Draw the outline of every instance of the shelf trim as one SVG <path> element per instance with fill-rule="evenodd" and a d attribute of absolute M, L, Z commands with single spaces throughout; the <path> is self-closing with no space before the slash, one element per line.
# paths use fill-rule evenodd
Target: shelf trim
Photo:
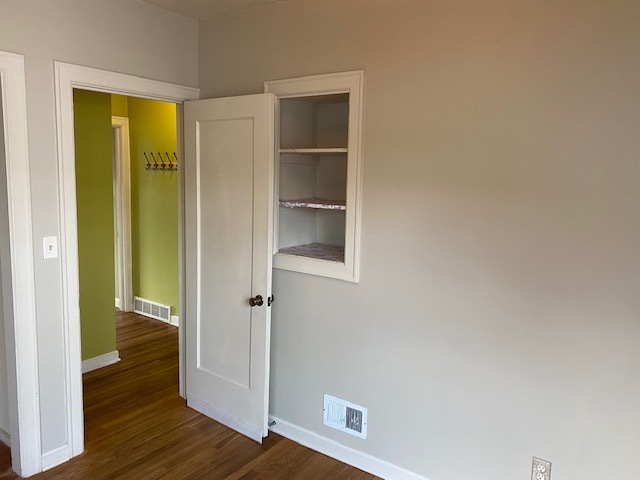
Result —
<path fill-rule="evenodd" d="M 324 244 L 315 242 L 315 243 L 280 248 L 278 252 L 281 255 L 287 255 L 293 257 L 305 258 L 325 262 L 334 262 L 338 264 L 344 264 L 344 246 Z"/>
<path fill-rule="evenodd" d="M 321 199 L 317 198 L 303 198 L 301 199 L 279 199 L 279 206 L 289 208 L 303 208 L 316 209 L 340 211 L 346 211 L 346 201 Z"/>
<path fill-rule="evenodd" d="M 348 148 L 280 148 L 280 154 L 289 154 L 312 155 L 348 155 Z"/>

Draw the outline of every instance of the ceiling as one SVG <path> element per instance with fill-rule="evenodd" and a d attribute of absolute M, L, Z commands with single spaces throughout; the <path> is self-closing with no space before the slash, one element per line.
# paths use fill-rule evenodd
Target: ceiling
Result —
<path fill-rule="evenodd" d="M 223 13 L 257 7 L 268 4 L 280 2 L 285 0 L 142 0 L 145 2 L 151 4 L 182 14 L 199 20 L 203 20 Z"/>

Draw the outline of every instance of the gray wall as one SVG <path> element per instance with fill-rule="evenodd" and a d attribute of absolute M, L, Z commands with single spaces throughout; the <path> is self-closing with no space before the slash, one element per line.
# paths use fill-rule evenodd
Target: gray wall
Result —
<path fill-rule="evenodd" d="M 555 478 L 569 480 L 595 479 L 636 480 L 640 439 L 640 292 L 640 133 L 640 2 L 612 0 L 434 1 L 414 0 L 294 0 L 214 18 L 200 24 L 200 83 L 202 98 L 260 92 L 263 80 L 363 68 L 366 73 L 361 284 L 356 285 L 291 272 L 275 271 L 271 414 L 436 480 L 528 479 L 532 454 L 552 460 Z M 369 438 L 364 441 L 322 427 L 322 395 L 325 391 L 369 407 Z"/>
<path fill-rule="evenodd" d="M 61 270 L 59 260 L 42 260 L 42 236 L 59 235 L 59 223 L 55 128 L 53 60 L 57 60 L 191 86 L 197 85 L 197 23 L 193 20 L 135 1 L 125 0 L 27 0 L 2 0 L 0 20 L 0 49 L 25 55 L 27 88 L 28 126 L 31 172 L 39 351 L 40 387 L 42 418 L 42 452 L 48 452 L 66 443 L 63 371 L 63 339 L 61 301 Z"/>
<path fill-rule="evenodd" d="M 3 288 L 10 288 L 10 278 L 4 278 L 5 273 L 10 274 L 10 267 L 7 269 L 7 263 L 10 262 L 8 213 L 6 179 L 6 158 L 4 138 L 3 111 L 2 95 L 0 93 L 0 429 L 4 434 L 8 435 L 10 431 L 9 408 L 8 403 L 9 397 L 8 395 L 6 350 L 5 341 L 5 329 L 4 324 L 7 317 L 7 309 L 5 309 L 4 294 Z M 2 89 L 2 83 L 0 78 L 0 92 Z"/>

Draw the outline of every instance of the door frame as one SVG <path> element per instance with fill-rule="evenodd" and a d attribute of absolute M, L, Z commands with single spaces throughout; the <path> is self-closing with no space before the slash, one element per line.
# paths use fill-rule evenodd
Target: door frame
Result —
<path fill-rule="evenodd" d="M 129 312 L 133 310 L 132 280 L 131 222 L 131 199 L 130 176 L 129 127 L 129 118 L 120 116 L 112 116 L 112 130 L 115 134 L 114 145 L 114 216 L 119 235 L 116 241 L 116 261 L 118 267 L 116 280 L 119 286 L 120 300 L 119 309 L 124 312 Z"/>
<path fill-rule="evenodd" d="M 173 102 L 177 103 L 176 116 L 178 149 L 183 159 L 182 128 L 182 102 L 199 99 L 199 89 L 56 61 L 54 65 L 57 138 L 58 185 L 60 218 L 60 252 L 61 256 L 64 344 L 65 361 L 64 374 L 67 417 L 67 447 L 68 459 L 83 453 L 84 447 L 84 424 L 82 388 L 79 296 L 78 254 L 73 111 L 73 88 Z M 180 319 L 184 317 L 184 163 L 179 161 L 178 170 L 179 177 L 178 188 L 179 308 Z M 184 328 L 179 326 L 180 392 L 183 397 L 185 393 L 184 377 Z"/>
<path fill-rule="evenodd" d="M 13 311 L 9 318 L 5 317 L 5 328 L 12 462 L 13 469 L 21 476 L 29 476 L 41 471 L 41 447 L 36 314 L 35 281 L 29 163 L 25 71 L 23 55 L 0 51 L 0 77 L 4 134 L 6 165 L 11 268 L 11 280 Z"/>

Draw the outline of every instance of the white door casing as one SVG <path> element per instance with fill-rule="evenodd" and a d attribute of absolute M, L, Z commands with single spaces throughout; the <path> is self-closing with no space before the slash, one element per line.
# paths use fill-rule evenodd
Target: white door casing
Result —
<path fill-rule="evenodd" d="M 0 82 L 5 143 L 0 148 L 5 148 L 9 229 L 10 242 L 11 298 L 4 298 L 4 304 L 11 303 L 13 307 L 12 315 L 5 319 L 5 328 L 11 437 L 12 467 L 21 476 L 29 476 L 41 471 L 41 449 L 37 335 L 36 330 L 35 273 L 34 269 L 29 164 L 24 56 L 0 51 Z"/>
<path fill-rule="evenodd" d="M 187 405 L 259 442 L 268 434 L 268 399 L 270 343 L 270 309 L 271 283 L 274 158 L 274 113 L 276 98 L 269 94 L 185 102 L 185 197 L 186 267 L 185 272 Z M 264 304 L 250 307 L 249 298 L 262 295 Z"/>
<path fill-rule="evenodd" d="M 115 243 L 117 297 L 120 303 L 117 307 L 126 313 L 133 310 L 132 301 L 133 297 L 132 290 L 132 264 L 131 241 L 131 226 L 130 217 L 131 213 L 129 127 L 129 119 L 125 117 L 112 116 L 112 125 L 114 136 L 114 208 L 115 230 L 116 234 Z"/>
<path fill-rule="evenodd" d="M 58 182 L 60 217 L 60 252 L 62 273 L 65 374 L 66 395 L 67 441 L 66 449 L 57 456 L 57 464 L 84 452 L 84 432 L 81 365 L 78 262 L 74 135 L 73 114 L 73 89 L 77 88 L 151 99 L 176 102 L 179 106 L 186 100 L 198 99 L 199 89 L 128 75 L 54 61 L 57 140 L 58 150 Z M 178 216 L 179 240 L 179 284 L 183 287 L 183 220 L 182 213 L 183 183 L 179 180 L 179 212 Z M 182 394 L 184 376 L 182 367 L 183 347 L 183 329 L 179 328 L 179 346 L 181 362 L 180 378 Z M 179 292 L 179 308 L 184 309 L 184 296 L 182 288 Z M 182 125 L 181 108 L 177 108 L 177 126 Z M 178 151 L 182 147 L 180 131 L 178 127 Z M 182 174 L 182 166 L 179 162 L 178 173 Z M 183 318 L 183 310 L 178 314 Z M 54 465 L 44 465 L 45 469 Z"/>

